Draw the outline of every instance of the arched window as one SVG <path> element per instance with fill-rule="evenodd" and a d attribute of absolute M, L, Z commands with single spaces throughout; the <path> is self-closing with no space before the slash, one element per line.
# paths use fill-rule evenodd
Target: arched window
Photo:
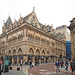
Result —
<path fill-rule="evenodd" d="M 36 52 L 36 54 L 40 54 L 39 49 L 37 49 Z"/>
<path fill-rule="evenodd" d="M 32 54 L 33 56 L 34 53 L 32 48 L 29 49 L 29 54 Z"/>
<path fill-rule="evenodd" d="M 15 55 L 16 54 L 16 50 L 14 48 L 13 54 Z"/>
<path fill-rule="evenodd" d="M 11 54 L 11 53 L 10 49 L 8 53 Z"/>
<path fill-rule="evenodd" d="M 42 54 L 45 54 L 44 50 L 43 49 Z"/>
<path fill-rule="evenodd" d="M 18 53 L 21 54 L 22 53 L 22 49 L 20 48 L 19 47 Z"/>
<path fill-rule="evenodd" d="M 47 54 L 48 56 L 49 52 L 48 50 L 46 54 Z"/>

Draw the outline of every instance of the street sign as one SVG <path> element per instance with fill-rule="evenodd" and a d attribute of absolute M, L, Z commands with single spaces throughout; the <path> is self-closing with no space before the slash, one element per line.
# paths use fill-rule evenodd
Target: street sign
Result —
<path fill-rule="evenodd" d="M 5 60 L 5 65 L 9 66 L 9 60 Z"/>
<path fill-rule="evenodd" d="M 8 69 L 9 63 L 9 56 L 6 55 L 4 61 L 4 70 L 5 72 L 9 72 L 9 67 Z"/>

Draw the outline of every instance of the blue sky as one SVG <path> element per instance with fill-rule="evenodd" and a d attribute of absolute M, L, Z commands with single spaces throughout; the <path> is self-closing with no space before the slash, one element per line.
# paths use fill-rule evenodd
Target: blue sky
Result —
<path fill-rule="evenodd" d="M 55 28 L 62 25 L 66 25 L 69 26 L 70 24 L 70 22 L 69 21 L 73 19 L 75 16 L 75 8 L 74 10 L 75 6 L 75 0 L 0 0 L 0 35 L 2 32 L 2 28 L 4 19 L 6 21 L 10 13 L 10 16 L 13 22 L 14 22 L 15 18 L 16 18 L 17 21 L 20 17 L 20 13 L 22 17 L 24 17 L 33 11 L 33 7 L 35 7 L 35 12 L 37 16 L 39 22 L 43 24 L 50 25 L 54 24 L 53 25 L 54 29 Z"/>

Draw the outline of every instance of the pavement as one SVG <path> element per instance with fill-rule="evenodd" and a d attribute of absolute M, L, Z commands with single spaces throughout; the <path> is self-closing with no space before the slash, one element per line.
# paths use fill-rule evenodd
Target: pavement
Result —
<path fill-rule="evenodd" d="M 3 75 L 63 75 L 61 74 L 68 75 L 75 75 L 75 71 L 73 72 L 69 70 L 70 65 L 68 68 L 68 71 L 65 70 L 65 67 L 61 68 L 60 66 L 60 70 L 61 72 L 56 73 L 55 64 L 53 64 L 47 63 L 49 64 L 45 63 L 47 64 L 40 64 L 39 66 L 35 66 L 32 68 L 31 69 L 28 65 L 24 65 L 23 64 L 22 69 L 21 71 L 9 70 L 10 71 L 2 74 Z"/>
<path fill-rule="evenodd" d="M 20 72 L 22 71 L 11 70 L 11 71 L 3 73 L 1 74 L 4 75 L 25 75 L 27 74 Z"/>
<path fill-rule="evenodd" d="M 56 73 L 55 64 L 46 63 L 46 64 L 40 64 L 39 66 L 36 66 L 32 68 L 29 68 L 29 66 L 23 66 L 23 68 L 25 68 L 26 67 L 26 70 L 24 69 L 25 71 L 22 71 L 25 72 L 25 74 L 27 74 L 28 75 L 29 72 L 29 75 L 50 75 L 53 74 L 54 75 L 54 74 L 58 74 L 61 75 L 61 74 L 64 74 L 67 75 L 67 74 L 71 74 L 71 75 L 74 74 L 75 75 L 75 71 L 73 72 L 71 70 L 69 70 L 70 67 L 70 65 L 68 66 L 68 70 L 65 70 L 65 67 L 63 67 L 62 68 L 60 67 L 60 70 L 62 72 Z M 67 74 L 66 73 L 67 73 Z"/>

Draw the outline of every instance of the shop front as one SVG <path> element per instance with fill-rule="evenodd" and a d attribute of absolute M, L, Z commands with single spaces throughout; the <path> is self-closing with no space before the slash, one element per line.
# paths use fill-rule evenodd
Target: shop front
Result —
<path fill-rule="evenodd" d="M 39 59 L 40 59 L 39 55 L 36 55 L 35 58 L 35 65 L 39 65 Z"/>
<path fill-rule="evenodd" d="M 28 55 L 28 64 L 31 60 L 33 63 L 33 55 Z"/>
<path fill-rule="evenodd" d="M 41 62 L 42 63 L 44 63 L 44 56 L 40 56 Z"/>
<path fill-rule="evenodd" d="M 12 63 L 12 56 L 9 56 L 9 65 L 13 64 Z"/>
<path fill-rule="evenodd" d="M 23 64 L 23 55 L 20 55 L 19 58 L 19 64 Z"/>
<path fill-rule="evenodd" d="M 14 56 L 14 64 L 17 64 L 17 56 Z"/>
<path fill-rule="evenodd" d="M 49 61 L 49 56 L 46 56 L 46 61 L 44 62 L 48 63 Z"/>

